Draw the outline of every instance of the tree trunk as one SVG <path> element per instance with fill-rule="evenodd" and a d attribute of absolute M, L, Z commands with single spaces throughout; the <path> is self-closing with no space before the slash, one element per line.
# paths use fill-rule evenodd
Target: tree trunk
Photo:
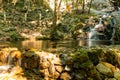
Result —
<path fill-rule="evenodd" d="M 90 13 L 91 6 L 92 4 L 92 0 L 90 2 L 88 13 L 89 15 Z"/>
<path fill-rule="evenodd" d="M 53 21 L 51 33 L 51 38 L 52 40 L 56 39 L 55 36 L 56 32 L 56 28 L 57 18 L 57 0 L 54 0 L 54 10 Z"/>
<path fill-rule="evenodd" d="M 82 5 L 82 13 L 84 13 L 85 1 L 86 0 L 83 0 Z"/>
<path fill-rule="evenodd" d="M 53 20 L 53 24 L 54 30 L 56 30 L 55 26 L 56 28 L 57 16 L 57 0 L 54 0 L 54 13 Z"/>

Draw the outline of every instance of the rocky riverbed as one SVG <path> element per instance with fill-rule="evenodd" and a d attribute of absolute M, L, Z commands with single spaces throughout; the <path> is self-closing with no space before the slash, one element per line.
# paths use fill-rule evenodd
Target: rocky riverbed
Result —
<path fill-rule="evenodd" d="M 39 51 L 35 49 L 26 49 L 22 51 L 20 51 L 16 48 L 12 48 L 8 47 L 6 48 L 1 48 L 0 51 L 0 79 L 3 80 L 8 80 L 12 79 L 19 80 L 119 80 L 120 78 L 120 61 L 119 63 L 120 57 L 120 49 L 118 48 L 107 47 L 105 48 L 100 47 L 94 48 L 96 47 L 90 48 L 85 48 L 79 47 L 73 50 L 69 51 L 69 53 L 54 53 L 43 51 Z"/>

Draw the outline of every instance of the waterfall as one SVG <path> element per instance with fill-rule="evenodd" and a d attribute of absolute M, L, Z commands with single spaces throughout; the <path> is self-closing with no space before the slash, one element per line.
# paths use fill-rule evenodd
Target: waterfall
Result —
<path fill-rule="evenodd" d="M 95 28 L 91 28 L 93 29 L 90 29 L 89 35 L 89 39 L 93 39 L 98 40 L 97 34 L 97 30 L 96 32 Z"/>
<path fill-rule="evenodd" d="M 111 25 L 113 29 L 112 30 L 112 36 L 110 40 L 114 40 L 113 39 L 115 35 L 116 30 L 115 32 L 116 21 L 115 17 L 112 17 L 111 21 Z"/>
<path fill-rule="evenodd" d="M 98 30 L 99 28 L 100 31 L 104 31 L 103 19 L 102 21 L 101 17 L 98 24 L 93 27 L 95 28 L 90 28 L 89 39 L 99 40 L 99 35 L 104 35 L 102 34 L 103 33 L 97 34 L 99 33 Z"/>

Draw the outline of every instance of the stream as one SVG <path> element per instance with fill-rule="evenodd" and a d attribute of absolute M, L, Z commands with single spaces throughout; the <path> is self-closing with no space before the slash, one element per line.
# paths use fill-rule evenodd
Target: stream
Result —
<path fill-rule="evenodd" d="M 112 45 L 110 46 L 115 45 L 120 45 L 120 42 L 116 42 L 108 40 L 69 40 L 57 41 L 43 40 L 27 40 L 23 41 L 13 42 L 8 42 L 4 41 L 6 42 L 0 41 L 0 48 L 7 47 L 16 47 L 21 50 L 24 48 L 32 48 L 40 50 L 46 50 L 50 48 L 74 48 L 78 46 L 90 47 L 95 46 L 108 46 Z"/>

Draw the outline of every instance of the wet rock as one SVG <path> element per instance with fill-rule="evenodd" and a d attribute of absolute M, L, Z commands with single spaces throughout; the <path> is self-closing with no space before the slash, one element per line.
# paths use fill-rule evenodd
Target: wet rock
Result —
<path fill-rule="evenodd" d="M 104 65 L 103 63 L 99 63 L 96 67 L 99 72 L 105 75 L 109 76 L 113 76 L 112 70 Z"/>

